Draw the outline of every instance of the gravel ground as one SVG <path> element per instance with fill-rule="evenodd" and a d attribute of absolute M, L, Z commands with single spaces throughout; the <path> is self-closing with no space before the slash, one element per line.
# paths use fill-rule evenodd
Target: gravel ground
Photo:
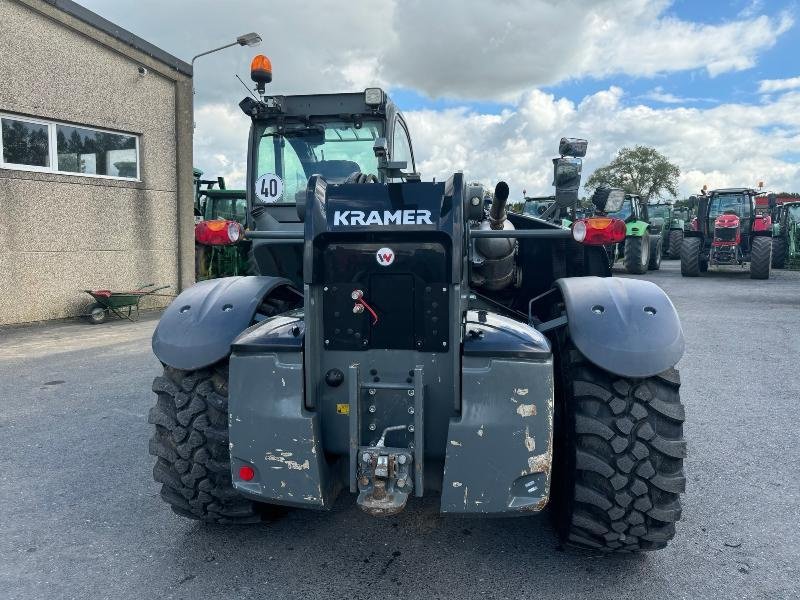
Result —
<path fill-rule="evenodd" d="M 800 594 L 798 423 L 800 419 L 800 272 L 775 271 L 769 281 L 751 281 L 746 273 L 711 273 L 699 279 L 681 279 L 676 261 L 665 261 L 661 271 L 647 275 L 668 292 L 681 315 L 688 349 L 680 365 L 688 417 L 685 428 L 690 454 L 687 463 L 688 487 L 677 537 L 666 551 L 634 557 L 612 557 L 560 548 L 547 518 L 479 520 L 438 516 L 436 498 L 412 501 L 404 514 L 379 520 L 360 513 L 350 495 L 343 495 L 331 514 L 293 511 L 268 524 L 244 528 L 206 526 L 174 516 L 158 497 L 158 486 L 151 480 L 146 415 L 153 398 L 148 388 L 159 367 L 148 347 L 156 316 L 135 324 L 113 322 L 97 327 L 71 322 L 0 331 L 0 596 L 11 599 L 72 598 L 367 598 L 390 597 L 421 598 L 797 598 Z"/>

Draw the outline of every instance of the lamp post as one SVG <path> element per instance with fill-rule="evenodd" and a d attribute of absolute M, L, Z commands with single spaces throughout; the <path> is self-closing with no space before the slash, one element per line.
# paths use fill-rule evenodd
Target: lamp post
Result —
<path fill-rule="evenodd" d="M 194 56 L 191 61 L 192 68 L 194 66 L 195 60 L 200 57 L 231 47 L 238 45 L 241 46 L 254 46 L 260 43 L 262 39 L 260 35 L 254 32 L 246 34 L 237 37 L 236 41 L 201 53 Z"/>
<path fill-rule="evenodd" d="M 254 46 L 259 44 L 262 40 L 261 36 L 258 33 L 253 32 L 241 35 L 233 42 L 198 54 L 193 57 L 191 61 L 192 71 L 192 95 L 195 96 L 194 77 L 194 63 L 198 58 L 235 46 Z M 193 117 L 193 129 L 196 128 L 196 123 Z"/>

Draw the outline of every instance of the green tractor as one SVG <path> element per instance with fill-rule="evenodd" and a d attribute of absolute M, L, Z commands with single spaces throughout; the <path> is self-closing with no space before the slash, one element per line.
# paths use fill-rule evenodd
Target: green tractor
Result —
<path fill-rule="evenodd" d="M 238 189 L 227 189 L 224 178 L 220 177 L 213 180 L 202 180 L 202 170 L 195 169 L 195 276 L 198 281 L 230 276 L 243 275 L 248 273 L 248 254 L 251 243 L 244 239 L 243 232 L 247 225 L 247 206 L 246 191 Z"/>
<path fill-rule="evenodd" d="M 800 200 L 777 204 L 772 211 L 772 226 L 773 230 L 772 247 L 772 267 L 781 269 L 786 268 L 796 270 L 800 269 Z"/>
<path fill-rule="evenodd" d="M 648 214 L 650 226 L 650 234 L 658 233 L 661 237 L 662 245 L 662 256 L 672 259 L 679 259 L 681 245 L 684 235 L 684 228 L 687 221 L 688 213 L 687 208 L 678 208 L 669 203 L 648 204 Z"/>
<path fill-rule="evenodd" d="M 650 270 L 659 270 L 661 262 L 663 241 L 659 230 L 654 229 L 651 225 L 648 216 L 648 205 L 636 194 L 626 194 L 625 199 L 620 209 L 606 215 L 623 220 L 626 224 L 626 237 L 624 241 L 607 247 L 609 261 L 612 266 L 617 260 L 621 260 L 627 272 L 633 274 L 643 274 Z"/>
<path fill-rule="evenodd" d="M 525 197 L 523 209 L 523 214 L 535 217 L 541 217 L 555 202 L 555 196 L 545 196 L 541 197 Z"/>

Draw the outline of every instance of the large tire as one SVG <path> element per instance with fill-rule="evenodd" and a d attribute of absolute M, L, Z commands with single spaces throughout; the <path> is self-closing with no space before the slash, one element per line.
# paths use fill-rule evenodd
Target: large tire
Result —
<path fill-rule="evenodd" d="M 702 242 L 701 238 L 689 237 L 682 240 L 680 255 L 681 263 L 681 275 L 687 277 L 698 277 L 701 271 L 701 265 L 700 250 Z"/>
<path fill-rule="evenodd" d="M 561 457 L 554 466 L 554 501 L 556 525 L 562 541 L 571 545 L 611 552 L 630 552 L 663 549 L 675 534 L 675 525 L 681 515 L 680 495 L 685 489 L 683 462 L 686 452 L 682 426 L 685 416 L 679 395 L 680 381 L 678 371 L 671 369 L 651 378 L 632 379 L 615 376 L 591 364 L 574 347 L 570 346 L 560 358 L 561 374 L 559 400 L 562 412 L 556 433 L 556 455 Z"/>
<path fill-rule="evenodd" d="M 662 257 L 662 239 L 660 236 L 656 239 L 651 237 L 648 267 L 649 270 L 659 270 L 660 268 Z"/>
<path fill-rule="evenodd" d="M 671 259 L 676 259 L 680 258 L 680 253 L 682 242 L 684 238 L 684 234 L 682 230 L 672 230 L 669 234 L 668 257 Z"/>
<path fill-rule="evenodd" d="M 788 251 L 786 239 L 782 237 L 772 238 L 772 268 L 782 269 L 785 268 L 786 260 Z"/>
<path fill-rule="evenodd" d="M 157 403 L 150 411 L 148 421 L 156 427 L 149 446 L 150 454 L 157 458 L 153 471 L 155 481 L 162 484 L 160 496 L 179 515 L 212 523 L 253 523 L 261 520 L 260 505 L 241 496 L 233 489 L 230 471 L 227 401 L 227 362 L 222 362 L 213 367 L 196 371 L 182 371 L 166 366 L 163 375 L 154 379 L 152 390 L 157 394 Z"/>
<path fill-rule="evenodd" d="M 626 238 L 624 252 L 624 265 L 627 272 L 633 274 L 644 274 L 648 271 L 650 248 L 649 236 L 646 232 L 643 236 L 639 237 L 630 236 Z"/>
<path fill-rule="evenodd" d="M 758 236 L 752 238 L 751 245 L 751 250 L 750 275 L 751 279 L 760 279 L 762 280 L 769 279 L 772 259 L 772 240 L 770 237 Z"/>

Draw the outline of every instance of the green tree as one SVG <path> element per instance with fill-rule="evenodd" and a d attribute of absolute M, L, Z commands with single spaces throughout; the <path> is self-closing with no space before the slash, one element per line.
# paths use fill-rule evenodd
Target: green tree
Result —
<path fill-rule="evenodd" d="M 666 193 L 674 197 L 678 195 L 678 181 L 680 174 L 680 170 L 678 166 L 670 162 L 668 158 L 653 148 L 646 146 L 638 145 L 632 148 L 626 147 L 621 149 L 611 163 L 594 171 L 585 184 L 585 188 L 590 192 L 604 183 L 614 187 L 622 188 L 628 193 L 639 195 L 646 201 L 662 196 Z"/>

